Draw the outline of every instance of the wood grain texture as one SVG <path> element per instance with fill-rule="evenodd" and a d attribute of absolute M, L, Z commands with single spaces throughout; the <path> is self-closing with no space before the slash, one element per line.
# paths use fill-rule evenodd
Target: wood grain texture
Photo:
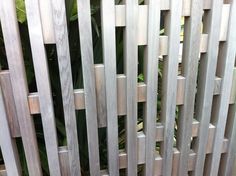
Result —
<path fill-rule="evenodd" d="M 48 161 L 50 175 L 54 175 L 61 176 L 60 167 L 58 153 L 58 148 L 57 135 L 55 118 L 53 104 L 50 82 L 48 66 L 45 48 L 43 38 L 43 33 L 40 18 L 40 9 L 38 0 L 26 0 L 25 3 L 26 4 L 27 20 L 29 33 L 31 48 L 35 73 L 37 86 L 39 97 L 39 101 L 42 120 L 46 150 Z"/>
<path fill-rule="evenodd" d="M 67 147 L 63 146 L 62 146 L 58 148 L 59 154 L 59 158 L 61 169 L 61 175 L 64 176 L 69 176 L 70 174 L 69 160 L 68 151 Z"/>
<path fill-rule="evenodd" d="M 98 124 L 99 127 L 103 127 L 106 126 L 107 115 L 106 100 L 106 93 L 105 82 L 106 84 L 105 71 L 104 64 L 97 64 L 93 67 L 95 68 L 95 73 L 96 97 L 97 112 Z M 113 106 L 116 107 L 118 106 Z"/>
<path fill-rule="evenodd" d="M 117 75 L 117 97 L 118 115 L 125 115 L 126 113 L 125 99 L 126 95 L 126 77 L 124 74 L 121 74 Z M 28 97 L 29 105 L 31 114 L 39 114 L 41 110 L 40 111 L 39 100 L 39 96 L 37 92 L 33 92 L 35 93 L 30 93 Z M 74 94 L 75 106 L 76 110 L 80 110 L 85 109 L 84 89 L 76 89 L 74 90 Z M 185 78 L 182 76 L 178 76 L 177 79 L 177 91 L 176 104 L 178 105 L 182 105 L 183 103 Z M 146 92 L 147 87 L 145 83 L 141 82 L 140 81 L 137 85 L 137 95 L 138 99 L 137 102 L 145 102 L 147 97 Z M 101 96 L 100 100 L 97 100 L 97 104 L 102 102 L 101 108 L 102 112 L 100 110 L 101 116 L 98 115 L 98 127 L 105 127 L 106 125 L 106 115 L 104 115 L 106 109 L 104 110 L 105 103 L 104 99 L 106 98 Z M 215 82 L 215 86 L 214 91 L 215 89 L 214 94 L 219 94 L 219 90 L 220 86 L 219 85 L 220 81 L 216 79 Z M 103 88 L 96 89 L 96 94 L 104 94 L 104 85 L 102 85 Z M 105 67 L 103 66 L 104 67 L 100 67 L 97 71 Z M 98 83 L 98 79 L 97 82 L 98 86 L 102 86 Z M 98 78 L 101 79 L 105 79 L 103 78 Z"/>
<path fill-rule="evenodd" d="M 5 105 L 2 91 L 1 86 L 0 84 L 0 114 L 1 112 L 0 119 L 1 123 L 0 124 L 0 143 L 1 151 L 4 161 L 4 163 L 6 167 L 7 175 L 10 176 L 21 176 L 22 174 L 20 162 L 19 158 L 16 144 L 14 139 L 12 138 L 8 121 L 7 114 L 5 109 Z"/>
<path fill-rule="evenodd" d="M 62 94 L 62 98 L 64 114 L 66 131 L 67 138 L 67 142 L 69 154 L 69 158 L 70 172 L 72 176 L 81 176 L 80 166 L 79 151 L 77 129 L 76 119 L 75 112 L 75 105 L 73 88 L 71 68 L 71 65 L 69 49 L 68 35 L 67 26 L 65 6 L 65 2 L 62 0 L 51 0 L 51 4 L 53 20 L 54 31 L 57 51 L 59 70 L 60 79 Z"/>
<path fill-rule="evenodd" d="M 128 176 L 133 176 L 137 175 L 137 132 L 136 126 L 137 124 L 137 76 L 138 72 L 137 67 L 138 61 L 137 38 L 138 31 L 137 27 L 138 17 L 138 0 L 125 0 L 126 8 L 126 26 L 124 30 L 124 37 L 125 45 L 124 43 L 125 48 L 124 53 L 125 66 L 126 84 L 126 105 L 127 109 L 126 122 L 126 140 L 127 164 L 127 168 L 126 172 Z"/>
<path fill-rule="evenodd" d="M 230 4 L 223 4 L 222 10 L 221 23 L 220 37 L 220 41 L 226 41 L 227 39 L 228 26 L 230 13 Z"/>
<path fill-rule="evenodd" d="M 101 0 L 102 14 L 102 23 L 103 53 L 103 57 L 105 68 L 105 86 L 106 84 L 105 91 L 106 100 L 107 120 L 107 137 L 108 159 L 108 171 L 109 175 L 119 175 L 119 163 L 118 156 L 119 152 L 118 150 L 119 146 L 118 145 L 118 124 L 117 101 L 117 87 L 116 64 L 116 54 L 115 23 L 115 0 Z"/>
<path fill-rule="evenodd" d="M 7 176 L 7 172 L 5 166 L 6 165 L 0 165 L 0 176 Z"/>
<path fill-rule="evenodd" d="M 197 83 L 198 65 L 198 61 L 200 49 L 201 27 L 202 17 L 203 1 L 199 0 L 191 0 L 191 12 L 189 18 L 185 18 L 184 41 L 182 61 L 182 74 L 185 78 L 184 90 L 188 90 L 184 92 L 184 99 L 183 106 L 179 107 L 178 127 L 177 134 L 177 147 L 180 151 L 178 168 L 178 176 L 184 176 L 188 174 L 188 160 L 190 152 L 191 138 L 192 123 L 193 119 L 194 111 L 195 96 Z"/>
<path fill-rule="evenodd" d="M 235 167 L 234 162 L 235 164 L 235 159 L 236 147 L 235 149 L 236 141 L 236 104 L 229 106 L 227 121 L 227 123 L 225 135 L 229 140 L 228 151 L 227 153 L 221 156 L 221 160 L 220 164 L 219 171 L 218 175 L 222 176 L 233 175 L 233 171 Z"/>
<path fill-rule="evenodd" d="M 167 14 L 165 21 L 165 35 L 168 35 L 168 45 L 169 43 L 168 55 L 164 59 L 163 77 L 162 88 L 163 91 L 161 96 L 162 98 L 161 109 L 162 107 L 161 116 L 161 121 L 164 126 L 164 140 L 161 144 L 160 154 L 163 158 L 162 171 L 163 169 L 163 175 L 170 176 L 171 174 L 172 163 L 173 153 L 173 147 L 174 129 L 175 117 L 177 85 L 178 63 L 179 44 L 180 40 L 180 25 L 182 5 L 182 0 L 180 1 L 170 0 L 170 10 Z"/>
<path fill-rule="evenodd" d="M 45 44 L 54 44 L 55 42 L 55 37 L 53 27 L 53 22 L 51 10 L 51 5 L 50 1 L 43 0 L 39 0 L 39 4 L 40 14 L 39 18 L 41 18 L 42 29 L 43 33 L 43 39 Z"/>
<path fill-rule="evenodd" d="M 144 164 L 145 162 L 145 136 L 143 132 L 138 132 L 137 134 L 138 154 L 138 164 Z M 180 152 L 177 148 L 173 148 L 173 156 L 172 175 L 177 175 L 177 170 L 179 162 L 179 156 Z M 209 154 L 212 152 L 213 137 L 214 137 L 215 130 L 215 126 L 211 125 L 209 127 L 209 133 L 207 146 L 206 153 Z M 163 158 L 158 154 L 156 154 L 155 157 L 155 169 L 154 174 L 157 175 L 163 175 L 162 166 L 163 162 Z M 123 150 L 119 150 L 119 160 L 120 166 L 119 164 L 120 169 L 128 168 L 127 167 L 127 153 Z M 188 166 L 188 171 L 193 171 L 195 167 L 196 153 L 193 152 L 195 151 L 190 150 L 188 161 L 189 161 Z M 226 154 L 228 151 L 228 143 L 229 143 L 228 139 L 224 139 L 221 152 L 222 154 Z M 59 150 L 62 151 L 65 158 L 68 153 L 68 150 L 64 147 L 60 147 L 61 149 Z M 101 175 L 105 174 L 106 175 L 109 173 L 105 170 L 101 170 Z M 61 153 L 60 151 L 60 155 L 61 155 Z"/>
<path fill-rule="evenodd" d="M 208 135 L 208 126 L 210 121 L 212 101 L 213 97 L 215 73 L 217 61 L 218 48 L 219 42 L 220 27 L 221 19 L 221 13 L 223 2 L 222 0 L 216 0 L 212 2 L 211 10 L 206 13 L 204 17 L 204 24 L 203 33 L 208 33 L 208 48 L 216 48 L 211 50 L 208 49 L 207 53 L 203 54 L 201 58 L 199 69 L 199 79 L 198 86 L 195 113 L 196 111 L 196 119 L 200 122 L 199 135 L 194 144 L 193 149 L 197 154 L 196 159 L 196 167 L 194 171 L 193 170 L 193 175 L 196 176 L 203 175 L 205 157 L 207 141 L 206 135 Z"/>
<path fill-rule="evenodd" d="M 81 54 L 82 64 L 83 78 L 85 97 L 85 104 L 87 132 L 88 147 L 89 159 L 90 175 L 98 175 L 100 172 L 99 151 L 98 144 L 98 133 L 97 112 L 96 101 L 95 82 L 95 78 L 93 56 L 92 32 L 91 25 L 90 4 L 90 0 L 78 0 L 77 3 L 78 14 L 79 32 L 80 38 Z"/>
<path fill-rule="evenodd" d="M 236 66 L 234 69 L 234 73 L 232 83 L 231 93 L 230 98 L 230 104 L 234 104 L 236 99 Z"/>
<path fill-rule="evenodd" d="M 157 101 L 157 97 L 158 71 L 159 39 L 159 32 L 158 34 L 160 23 L 160 5 L 159 1 L 151 0 L 147 0 L 143 2 L 148 6 L 147 12 L 148 10 L 147 31 L 147 46 L 145 46 L 144 55 L 144 81 L 147 87 L 146 90 L 146 102 L 144 105 L 144 124 L 145 146 L 145 160 L 144 175 L 148 176 L 154 175 L 154 171 L 155 149 L 156 143 L 155 139 L 156 131 Z"/>
<path fill-rule="evenodd" d="M 235 31 L 236 25 L 236 4 L 234 1 L 231 6 L 231 12 L 228 29 L 227 34 L 227 41 L 221 44 L 219 49 L 218 60 L 217 66 L 216 75 L 222 78 L 221 91 L 218 97 L 214 101 L 211 120 L 214 126 L 216 126 L 216 130 L 214 138 L 212 155 L 210 158 L 210 165 L 206 168 L 205 173 L 208 175 L 213 176 L 218 174 L 221 155 L 220 152 L 222 144 L 224 138 L 226 122 L 227 118 L 229 104 L 230 96 L 230 90 L 232 86 L 233 71 L 235 62 L 236 46 L 236 35 Z"/>
<path fill-rule="evenodd" d="M 12 86 L 11 84 L 10 75 L 9 71 L 0 71 L 0 82 L 2 89 L 3 95 L 4 101 L 5 99 L 5 104 L 6 112 L 10 128 L 11 132 L 11 136 L 14 137 L 21 137 L 20 130 L 17 113 L 16 111 L 15 102 L 13 94 Z"/>
<path fill-rule="evenodd" d="M 2 29 L 7 57 L 8 64 L 11 76 L 11 81 L 13 89 L 13 93 L 15 101 L 17 116 L 18 114 L 18 121 L 20 126 L 20 130 L 26 158 L 28 169 L 30 175 L 38 176 L 42 176 L 42 171 L 40 161 L 34 126 L 33 120 L 30 114 L 27 98 L 28 96 L 28 90 L 25 70 L 21 45 L 19 31 L 16 14 L 15 1 L 11 0 L 7 1 L 0 1 L 0 16 Z"/>

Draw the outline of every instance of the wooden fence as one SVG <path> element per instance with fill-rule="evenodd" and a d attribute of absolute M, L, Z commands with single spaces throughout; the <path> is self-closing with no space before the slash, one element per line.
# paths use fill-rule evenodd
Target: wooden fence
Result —
<path fill-rule="evenodd" d="M 20 137 L 23 143 L 29 174 L 33 176 L 41 176 L 42 172 L 32 114 L 41 114 L 50 175 L 56 176 L 65 175 L 80 176 L 81 172 L 79 146 L 78 139 L 75 110 L 85 109 L 86 119 L 90 175 L 119 175 L 119 170 L 125 168 L 128 176 L 137 175 L 137 169 L 140 164 L 144 166 L 143 174 L 147 176 L 156 175 L 177 175 L 181 176 L 190 175 L 198 176 L 205 175 L 213 176 L 220 175 L 231 176 L 232 172 L 236 147 L 236 69 L 235 64 L 236 42 L 236 0 L 230 0 L 165 0 L 145 0 L 143 4 L 138 5 L 138 0 L 126 0 L 121 4 L 117 4 L 112 0 L 101 0 L 101 18 L 103 53 L 103 63 L 94 65 L 90 9 L 90 0 L 77 0 L 79 30 L 83 72 L 83 89 L 73 89 L 66 12 L 64 0 L 25 0 L 30 41 L 38 92 L 29 92 L 27 82 L 14 0 L 0 0 L 0 18 L 9 69 L 0 71 L 0 139 L 1 149 L 5 164 L 1 168 L 0 175 L 6 175 L 13 176 L 22 175 L 20 162 L 15 139 Z M 47 59 L 44 45 L 56 43 L 67 141 L 67 146 L 58 146 L 56 126 Z M 117 75 L 116 68 L 116 27 L 122 27 L 124 31 L 124 74 Z M 98 137 L 98 129 L 102 127 L 106 127 L 107 133 L 108 167 L 104 170 L 100 169 Z M 126 140 L 124 150 L 118 150 L 118 116 L 126 116 Z M 138 55 L 138 46 L 144 46 L 144 81 L 137 83 Z M 137 131 L 137 110 L 138 102 L 144 102 L 144 127 L 142 131 Z M 156 124 L 157 102 L 157 91 L 160 85 L 162 90 L 161 112 L 160 119 Z M 163 77 L 162 84 L 158 85 L 158 59 L 163 60 Z M 164 12 L 165 31 L 163 35 L 159 36 L 160 24 L 160 15 Z M 183 50 L 180 49 L 181 20 L 184 16 L 184 31 Z M 156 152 L 156 142 L 160 143 L 160 150 Z M 177 124 L 175 123 L 177 106 L 178 110 Z"/>

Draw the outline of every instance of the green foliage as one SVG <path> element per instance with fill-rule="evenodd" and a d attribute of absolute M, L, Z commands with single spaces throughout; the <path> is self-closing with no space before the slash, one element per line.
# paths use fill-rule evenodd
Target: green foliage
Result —
<path fill-rule="evenodd" d="M 16 4 L 17 18 L 20 23 L 24 23 L 26 20 L 26 13 L 24 0 L 16 0 Z"/>

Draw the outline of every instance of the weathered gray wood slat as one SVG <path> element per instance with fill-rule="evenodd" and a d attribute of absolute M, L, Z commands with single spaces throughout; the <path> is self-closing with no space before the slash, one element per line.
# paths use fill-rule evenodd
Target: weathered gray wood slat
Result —
<path fill-rule="evenodd" d="M 220 45 L 218 59 L 218 64 L 216 72 L 216 75 L 222 78 L 221 92 L 217 98 L 216 98 L 212 108 L 213 108 L 212 113 L 212 122 L 216 127 L 216 131 L 214 137 L 212 156 L 210 158 L 210 165 L 206 168 L 205 173 L 208 175 L 213 176 L 218 174 L 219 167 L 221 155 L 220 152 L 225 132 L 225 127 L 227 118 L 230 96 L 230 90 L 232 86 L 232 81 L 234 68 L 236 49 L 236 34 L 235 30 L 236 26 L 236 2 L 232 1 L 230 13 L 230 17 L 227 35 L 227 40 Z"/>
<path fill-rule="evenodd" d="M 5 45 L 6 52 L 7 56 L 8 64 L 11 76 L 11 80 L 15 102 L 22 139 L 25 152 L 28 169 L 30 175 L 38 176 L 42 176 L 42 171 L 40 163 L 35 131 L 32 116 L 31 118 L 28 103 L 28 90 L 25 72 L 25 70 L 21 45 L 18 24 L 17 20 L 16 15 L 15 1 L 11 0 L 7 1 L 0 1 L 0 16 Z"/>
<path fill-rule="evenodd" d="M 74 97 L 71 68 L 71 63 L 70 59 L 69 46 L 67 26 L 65 6 L 64 0 L 51 0 L 51 4 L 53 20 L 54 31 L 58 58 L 59 70 L 62 94 L 62 98 L 64 114 L 66 131 L 67 138 L 67 142 L 69 154 L 69 158 L 70 172 L 72 176 L 81 176 L 80 165 L 79 146 L 78 142 L 77 127 L 75 111 Z"/>
<path fill-rule="evenodd" d="M 27 20 L 29 33 L 31 48 L 33 59 L 36 81 L 39 97 L 39 101 L 41 113 L 45 142 L 49 168 L 50 175 L 55 175 L 60 176 L 61 174 L 59 161 L 57 136 L 55 118 L 50 83 L 49 73 L 46 54 L 44 44 L 42 27 L 40 17 L 40 9 L 38 0 L 26 0 L 25 3 L 26 4 Z"/>
<path fill-rule="evenodd" d="M 191 137 L 192 124 L 194 112 L 195 95 L 196 91 L 196 85 L 198 70 L 198 61 L 200 49 L 201 29 L 202 16 L 203 2 L 202 0 L 191 0 L 191 13 L 189 18 L 185 18 L 184 41 L 183 51 L 182 66 L 182 73 L 185 78 L 185 83 L 184 90 L 188 90 L 184 92 L 184 99 L 183 106 L 180 106 L 179 116 L 178 120 L 177 141 L 177 147 L 180 151 L 179 160 L 178 171 L 178 175 L 181 176 L 187 175 L 188 171 L 188 159 L 190 151 Z"/>
<path fill-rule="evenodd" d="M 42 27 L 44 43 L 47 44 L 54 44 L 55 42 L 55 37 L 53 27 L 53 22 L 51 10 L 51 5 L 50 1 L 40 0 L 39 1 L 39 5 L 40 15 Z"/>
<path fill-rule="evenodd" d="M 145 46 L 144 57 L 144 79 L 147 86 L 146 91 L 146 102 L 144 106 L 144 123 L 145 145 L 145 163 L 144 174 L 147 176 L 154 175 L 154 165 L 155 157 L 156 149 L 155 151 L 156 141 L 155 142 L 156 134 L 156 127 L 157 105 L 157 83 L 158 73 L 159 39 L 159 32 L 158 34 L 160 23 L 160 2 L 153 0 L 146 0 L 145 3 L 148 7 L 147 12 L 148 10 L 147 33 L 147 46 Z"/>
<path fill-rule="evenodd" d="M 20 162 L 19 158 L 16 144 L 14 139 L 12 138 L 8 120 L 5 108 L 5 105 L 2 91 L 1 84 L 0 86 L 0 122 L 1 120 L 0 127 L 0 145 L 2 154 L 6 168 L 8 176 L 21 176 L 22 174 Z"/>
<path fill-rule="evenodd" d="M 68 148 L 64 146 L 62 146 L 58 148 L 59 152 L 59 159 L 61 167 L 61 175 L 64 176 L 68 176 L 72 175 L 70 174 L 69 159 L 68 152 Z"/>
<path fill-rule="evenodd" d="M 126 142 L 127 162 L 127 168 L 126 172 L 128 176 L 133 176 L 137 175 L 137 131 L 136 127 L 137 123 L 137 70 L 138 58 L 137 37 L 138 32 L 137 28 L 138 12 L 138 0 L 125 0 L 126 8 L 126 26 L 124 30 L 124 41 L 125 41 L 124 45 L 125 47 L 124 52 L 124 56 L 125 64 L 124 64 L 126 79 L 126 107 L 127 111 L 126 120 Z"/>
<path fill-rule="evenodd" d="M 3 95 L 4 101 L 5 99 L 5 104 L 6 112 L 10 128 L 11 132 L 11 136 L 14 137 L 19 137 L 21 136 L 20 131 L 20 129 L 17 115 L 15 103 L 10 77 L 10 75 L 9 71 L 0 71 L 0 82 L 2 89 Z"/>
<path fill-rule="evenodd" d="M 220 164 L 219 171 L 218 175 L 223 176 L 233 175 L 232 173 L 233 171 L 235 160 L 236 147 L 235 149 L 236 141 L 236 104 L 229 106 L 228 118 L 227 122 L 227 126 L 225 135 L 229 140 L 228 148 L 228 152 L 221 156 L 221 160 Z"/>
<path fill-rule="evenodd" d="M 94 65 L 95 71 L 95 81 L 96 97 L 97 113 L 98 123 L 98 127 L 105 127 L 106 125 L 107 116 L 106 111 L 107 111 L 106 104 L 106 93 L 105 82 L 106 84 L 105 78 L 106 80 L 105 75 L 104 70 L 105 72 L 104 64 L 96 64 Z"/>
<path fill-rule="evenodd" d="M 88 148 L 89 158 L 90 175 L 98 175 L 100 172 L 99 154 L 98 141 L 98 134 L 97 111 L 96 103 L 95 80 L 94 66 L 93 55 L 92 32 L 91 25 L 90 0 L 77 0 L 78 17 L 79 29 L 80 39 L 81 53 L 82 65 L 83 77 L 85 97 L 85 102 L 86 120 L 87 130 Z"/>
<path fill-rule="evenodd" d="M 231 91 L 230 100 L 230 104 L 234 104 L 236 99 L 236 67 L 234 67 L 234 73 L 233 78 Z"/>
<path fill-rule="evenodd" d="M 203 32 L 208 34 L 208 48 L 215 48 L 213 49 L 209 49 L 206 53 L 202 55 L 200 63 L 199 74 L 198 88 L 197 93 L 196 107 L 195 111 L 196 119 L 200 122 L 199 135 L 196 139 L 195 143 L 193 147 L 194 151 L 197 153 L 196 162 L 196 167 L 194 171 L 193 170 L 193 175 L 196 176 L 203 175 L 204 164 L 206 152 L 207 138 L 204 136 L 208 135 L 208 127 L 210 120 L 213 95 L 214 87 L 214 80 L 216 68 L 219 40 L 220 31 L 221 17 L 221 13 L 223 2 L 222 0 L 213 0 L 212 3 L 211 10 L 208 11 L 203 24 L 204 28 Z"/>
<path fill-rule="evenodd" d="M 105 81 L 106 99 L 107 131 L 107 137 L 108 159 L 108 169 L 109 175 L 114 175 L 119 176 L 119 162 L 118 157 L 119 159 L 118 142 L 118 125 L 117 102 L 117 87 L 116 64 L 116 48 L 115 43 L 116 45 L 115 36 L 115 0 L 101 0 L 101 8 L 102 14 L 101 12 L 102 24 L 103 50 L 103 54 L 105 69 Z"/>
<path fill-rule="evenodd" d="M 175 120 L 176 98 L 177 81 L 178 67 L 178 58 L 180 38 L 180 25 L 182 5 L 182 0 L 180 1 L 170 0 L 170 10 L 167 15 L 165 21 L 166 19 L 165 30 L 165 35 L 168 35 L 168 41 L 169 45 L 168 54 L 164 59 L 164 67 L 162 87 L 163 92 L 162 93 L 162 102 L 161 109 L 162 107 L 161 116 L 161 121 L 164 125 L 164 140 L 161 144 L 161 155 L 163 158 L 163 162 L 162 167 L 163 171 L 163 175 L 170 176 L 171 174 L 172 163 L 173 155 L 173 148 L 174 126 Z"/>

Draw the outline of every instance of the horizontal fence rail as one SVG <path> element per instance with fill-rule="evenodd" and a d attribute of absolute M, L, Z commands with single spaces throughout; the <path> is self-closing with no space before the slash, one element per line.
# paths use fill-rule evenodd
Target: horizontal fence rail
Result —
<path fill-rule="evenodd" d="M 10 0 L 0 0 L 0 40 L 3 46 L 0 51 L 0 138 L 1 159 L 0 164 L 0 175 L 17 176 L 23 175 L 38 176 L 45 175 L 60 176 L 101 175 L 105 176 L 132 175 L 197 176 L 232 176 L 236 151 L 236 0 L 143 0 L 127 0 L 120 2 L 113 0 L 99 0 L 95 3 L 89 0 L 25 0 L 21 6 L 25 14 L 25 23 L 20 23 L 19 6 L 18 1 Z M 29 50 L 31 59 L 30 63 L 34 82 L 30 85 L 28 57 L 25 50 Z M 54 66 L 50 65 L 53 56 Z M 95 49 L 101 47 L 100 53 Z M 100 14 L 94 18 L 95 13 Z M 59 87 L 58 91 L 53 88 Z M 26 27 L 24 31 L 22 25 Z M 28 43 L 23 42 L 27 39 Z"/>

